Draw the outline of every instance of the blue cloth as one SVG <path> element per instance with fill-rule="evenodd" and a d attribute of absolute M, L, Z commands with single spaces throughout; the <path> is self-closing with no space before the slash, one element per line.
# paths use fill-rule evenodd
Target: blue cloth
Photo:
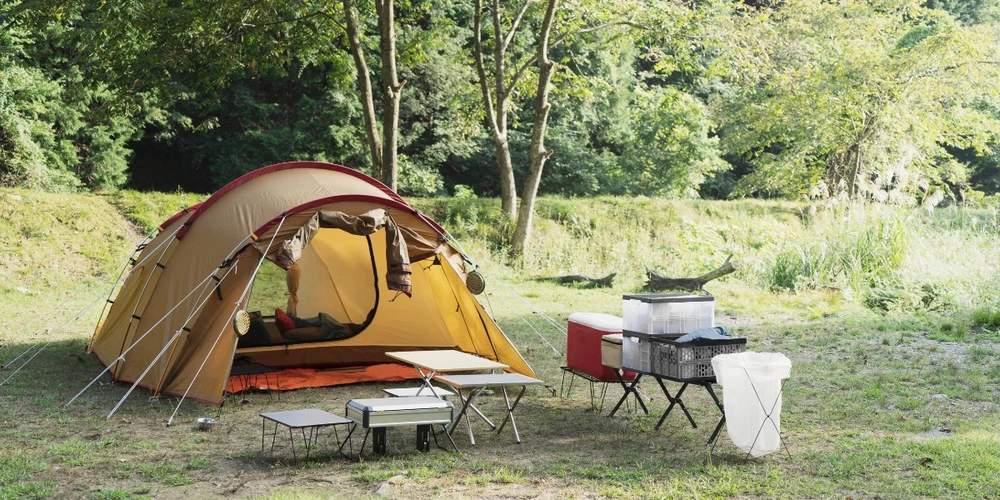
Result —
<path fill-rule="evenodd" d="M 730 333 L 725 327 L 717 326 L 718 327 L 696 329 L 678 338 L 675 342 L 688 342 L 698 340 L 721 340 L 730 338 Z"/>

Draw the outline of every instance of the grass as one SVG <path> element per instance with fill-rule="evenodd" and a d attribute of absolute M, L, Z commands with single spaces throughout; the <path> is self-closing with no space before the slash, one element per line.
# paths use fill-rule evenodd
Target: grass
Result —
<path fill-rule="evenodd" d="M 526 393 L 517 423 L 524 443 L 514 444 L 508 428 L 499 435 L 477 426 L 475 447 L 457 437 L 461 452 L 414 453 L 411 429 L 389 431 L 389 456 L 342 460 L 327 439 L 310 462 L 292 463 L 287 441 L 279 440 L 273 456 L 260 453 L 260 412 L 315 407 L 336 411 L 349 398 L 378 396 L 385 384 L 291 391 L 276 399 L 257 393 L 219 408 L 184 402 L 172 427 L 163 425 L 179 403 L 174 397 L 153 401 L 139 388 L 109 421 L 104 418 L 129 387 L 97 383 L 69 407 L 62 406 L 102 370 L 97 361 L 81 355 L 96 322 L 97 307 L 74 319 L 139 238 L 137 234 L 199 198 L 192 195 L 127 193 L 109 209 L 110 197 L 41 195 L 0 189 L 0 204 L 18 216 L 0 219 L 0 297 L 7 313 L 0 320 L 0 361 L 7 362 L 33 346 L 37 356 L 18 374 L 19 361 L 0 374 L 0 436 L 0 498 L 224 498 L 300 499 L 371 496 L 378 488 L 394 497 L 471 497 L 734 498 L 986 498 L 1000 491 L 997 396 L 1000 392 L 1000 322 L 993 296 L 998 287 L 995 215 L 954 212 L 891 214 L 884 227 L 865 232 L 865 223 L 880 214 L 821 213 L 805 218 L 800 204 L 754 202 L 677 202 L 647 199 L 540 200 L 535 246 L 523 262 L 511 262 L 503 252 L 504 225 L 497 222 L 495 199 L 417 200 L 416 204 L 455 232 L 488 279 L 484 303 L 538 373 L 552 388 L 559 389 L 566 333 L 548 324 L 542 314 L 561 324 L 575 310 L 620 314 L 621 294 L 640 291 L 645 265 L 672 276 L 689 276 L 718 266 L 730 252 L 741 263 L 739 272 L 708 286 L 717 302 L 717 322 L 746 337 L 752 350 L 784 352 L 793 362 L 793 375 L 785 387 L 781 426 L 790 451 L 747 461 L 724 434 L 713 451 L 705 443 L 718 416 L 706 393 L 691 387 L 684 398 L 699 426 L 694 430 L 679 413 L 672 413 L 659 430 L 652 429 L 668 404 L 655 383 L 643 383 L 651 413 L 624 411 L 610 419 L 605 415 L 622 391 L 611 385 L 603 413 L 592 411 L 585 383 L 560 398 L 539 387 Z M 824 262 L 864 262 L 864 255 L 847 259 L 834 242 L 863 242 L 883 252 L 874 264 L 857 264 L 856 286 L 841 267 L 820 271 Z M 585 289 L 532 281 L 533 277 L 566 274 L 604 275 L 619 272 L 612 289 Z M 282 300 L 281 274 L 266 267 L 254 291 L 261 308 Z M 785 250 L 813 263 L 813 271 L 802 273 L 793 257 L 786 257 L 790 286 L 771 287 L 775 257 Z M 215 416 L 220 422 L 210 433 L 196 431 L 195 418 Z M 502 398 L 482 397 L 486 414 L 502 412 Z M 894 273 L 865 271 L 891 262 Z M 906 228 L 901 244 L 897 227 Z"/>

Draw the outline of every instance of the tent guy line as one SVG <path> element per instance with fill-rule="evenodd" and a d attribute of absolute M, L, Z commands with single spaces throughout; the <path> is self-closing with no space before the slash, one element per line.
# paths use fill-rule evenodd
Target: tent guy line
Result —
<path fill-rule="evenodd" d="M 0 383 L 1 388 L 23 368 L 55 340 L 51 338 L 38 348 L 42 341 L 40 340 L 31 345 L 20 354 L 8 362 L 2 365 L 3 369 L 7 368 L 37 347 L 37 351 L 20 365 L 16 370 Z M 125 275 L 125 270 L 136 254 L 142 250 L 144 244 L 148 242 L 152 235 L 152 231 L 132 252 L 121 266 L 119 277 L 108 289 L 108 296 L 113 293 L 114 289 L 132 274 Z M 79 319 L 105 295 L 101 293 L 93 301 L 80 310 L 77 314 L 54 327 L 48 326 L 36 330 L 32 335 L 44 332 L 49 332 L 56 329 L 60 329 L 70 323 Z M 88 284 L 84 284 L 67 298 L 50 310 L 48 315 L 52 315 L 71 300 L 82 294 L 86 290 L 94 287 Z M 110 275 L 96 286 L 101 287 L 108 282 Z"/>
<path fill-rule="evenodd" d="M 491 280 L 496 281 L 504 290 L 522 302 L 533 312 L 538 315 L 558 332 L 565 336 L 566 334 L 566 328 L 561 325 L 554 319 L 549 316 L 512 290 L 501 280 L 490 275 Z M 456 247 L 465 261 L 476 266 L 476 270 L 481 269 L 478 265 L 468 257 L 468 253 L 464 249 L 455 237 L 450 233 L 445 231 L 444 236 L 448 242 Z M 544 336 L 521 316 L 521 318 L 557 355 L 562 355 Z M 479 271 L 485 275 L 485 271 Z M 490 305 L 492 310 L 492 303 Z"/>
<path fill-rule="evenodd" d="M 236 303 L 236 309 L 239 310 L 248 299 L 249 294 L 255 279 L 273 244 L 276 237 L 285 221 L 287 214 L 283 214 L 281 221 L 278 224 L 265 250 L 261 255 L 253 272 L 250 279 L 245 286 L 243 291 Z M 224 324 L 221 328 L 216 339 L 198 368 L 174 411 L 169 418 L 167 424 L 168 426 L 172 424 L 173 420 L 189 393 L 195 382 L 198 378 L 208 360 L 222 338 L 224 330 L 229 324 Z M 236 312 L 232 314 L 235 316 Z"/>
<path fill-rule="evenodd" d="M 212 278 L 217 270 L 216 268 L 190 291 L 187 295 L 180 299 L 162 318 L 152 325 L 129 347 L 120 353 L 118 357 L 110 362 L 105 369 L 101 372 L 77 394 L 63 406 L 67 407 L 71 404 L 97 381 L 102 376 L 118 364 L 119 361 L 124 361 L 124 357 L 132 348 L 136 346 L 157 326 L 161 323 L 199 288 Z M 230 267 L 227 274 L 232 271 L 235 267 Z"/>

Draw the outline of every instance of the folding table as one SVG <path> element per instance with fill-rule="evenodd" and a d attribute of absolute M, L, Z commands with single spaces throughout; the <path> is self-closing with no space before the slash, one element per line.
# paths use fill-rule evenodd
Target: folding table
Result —
<path fill-rule="evenodd" d="M 709 444 L 713 443 L 724 425 L 726 420 L 723 406 L 715 392 L 712 385 L 716 383 L 715 377 L 702 378 L 696 379 L 678 379 L 656 374 L 648 374 L 656 379 L 662 391 L 670 403 L 654 428 L 658 430 L 675 406 L 679 407 L 685 415 L 694 429 L 698 427 L 684 403 L 682 399 L 683 394 L 689 385 L 695 385 L 700 386 L 705 389 L 712 398 L 716 406 L 722 415 L 713 432 L 708 441 Z M 671 395 L 663 381 L 665 380 L 681 383 L 681 387 L 675 395 Z"/>
<path fill-rule="evenodd" d="M 483 417 L 497 432 L 501 432 L 507 421 L 510 420 L 517 444 L 521 442 L 514 417 L 513 412 L 525 392 L 528 385 L 541 385 L 543 381 L 522 375 L 513 373 L 499 373 L 497 374 L 458 375 L 440 375 L 436 377 L 438 381 L 454 388 L 458 394 L 463 404 L 462 408 L 452 423 L 448 433 L 454 432 L 455 424 L 465 415 L 471 444 L 475 444 L 471 423 L 467 409 L 472 408 L 476 411 L 473 402 L 485 389 L 499 387 L 502 391 L 507 409 L 507 414 L 498 428 L 487 419 Z M 521 386 L 521 391 L 514 400 L 512 405 L 506 388 L 515 386 Z M 468 397 L 461 391 L 470 390 Z"/>
<path fill-rule="evenodd" d="M 318 409 L 305 409 L 299 410 L 259 413 L 262 419 L 261 451 L 264 452 L 264 440 L 267 420 L 275 423 L 272 436 L 271 451 L 272 455 L 278 427 L 280 425 L 286 426 L 289 430 L 293 459 L 297 460 L 295 448 L 293 429 L 300 430 L 305 446 L 307 460 L 312 447 L 318 439 L 320 430 L 324 427 L 333 426 L 336 437 L 336 425 L 352 424 L 352 420 Z M 309 430 L 308 437 L 305 431 Z M 339 436 L 335 438 L 339 441 Z"/>
<path fill-rule="evenodd" d="M 385 352 L 386 356 L 403 362 L 412 365 L 416 370 L 422 379 L 422 384 L 436 397 L 441 397 L 440 390 L 431 385 L 431 380 L 439 374 L 462 372 L 491 371 L 501 371 L 509 367 L 508 365 L 456 350 L 441 350 L 405 351 Z M 495 428 L 494 424 L 473 405 L 469 407 L 492 427 Z"/>
<path fill-rule="evenodd" d="M 275 386 L 280 387 L 279 375 L 281 370 L 253 362 L 233 363 L 230 373 L 230 377 L 237 377 L 241 382 L 244 389 L 239 392 L 245 392 L 253 388 L 259 379 L 263 374 L 265 386 L 270 387 L 270 375 L 274 373 Z M 278 396 L 278 400 L 280 400 L 280 391 L 274 391 L 268 390 L 269 398 L 272 393 L 277 392 Z"/>
<path fill-rule="evenodd" d="M 432 379 L 438 374 L 461 372 L 505 370 L 508 365 L 456 350 L 429 350 L 425 351 L 408 351 L 386 352 L 385 355 L 413 366 L 421 376 L 424 386 L 430 389 L 431 393 L 438 397 L 437 392 L 431 383 Z"/>

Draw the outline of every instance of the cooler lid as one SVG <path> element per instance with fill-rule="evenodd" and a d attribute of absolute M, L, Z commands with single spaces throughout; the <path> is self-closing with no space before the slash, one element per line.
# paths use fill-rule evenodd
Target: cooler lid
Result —
<path fill-rule="evenodd" d="M 623 295 L 623 300 L 637 300 L 642 302 L 651 303 L 682 302 L 710 302 L 714 301 L 714 296 L 710 295 L 682 294 L 675 294 L 668 293 L 666 294 L 643 294 Z"/>
<path fill-rule="evenodd" d="M 602 336 L 602 342 L 606 342 L 621 345 L 623 342 L 623 334 L 611 334 Z"/>
<path fill-rule="evenodd" d="M 603 313 L 577 312 L 569 315 L 568 322 L 587 326 L 598 330 L 617 333 L 622 331 L 623 321 L 621 317 Z"/>

